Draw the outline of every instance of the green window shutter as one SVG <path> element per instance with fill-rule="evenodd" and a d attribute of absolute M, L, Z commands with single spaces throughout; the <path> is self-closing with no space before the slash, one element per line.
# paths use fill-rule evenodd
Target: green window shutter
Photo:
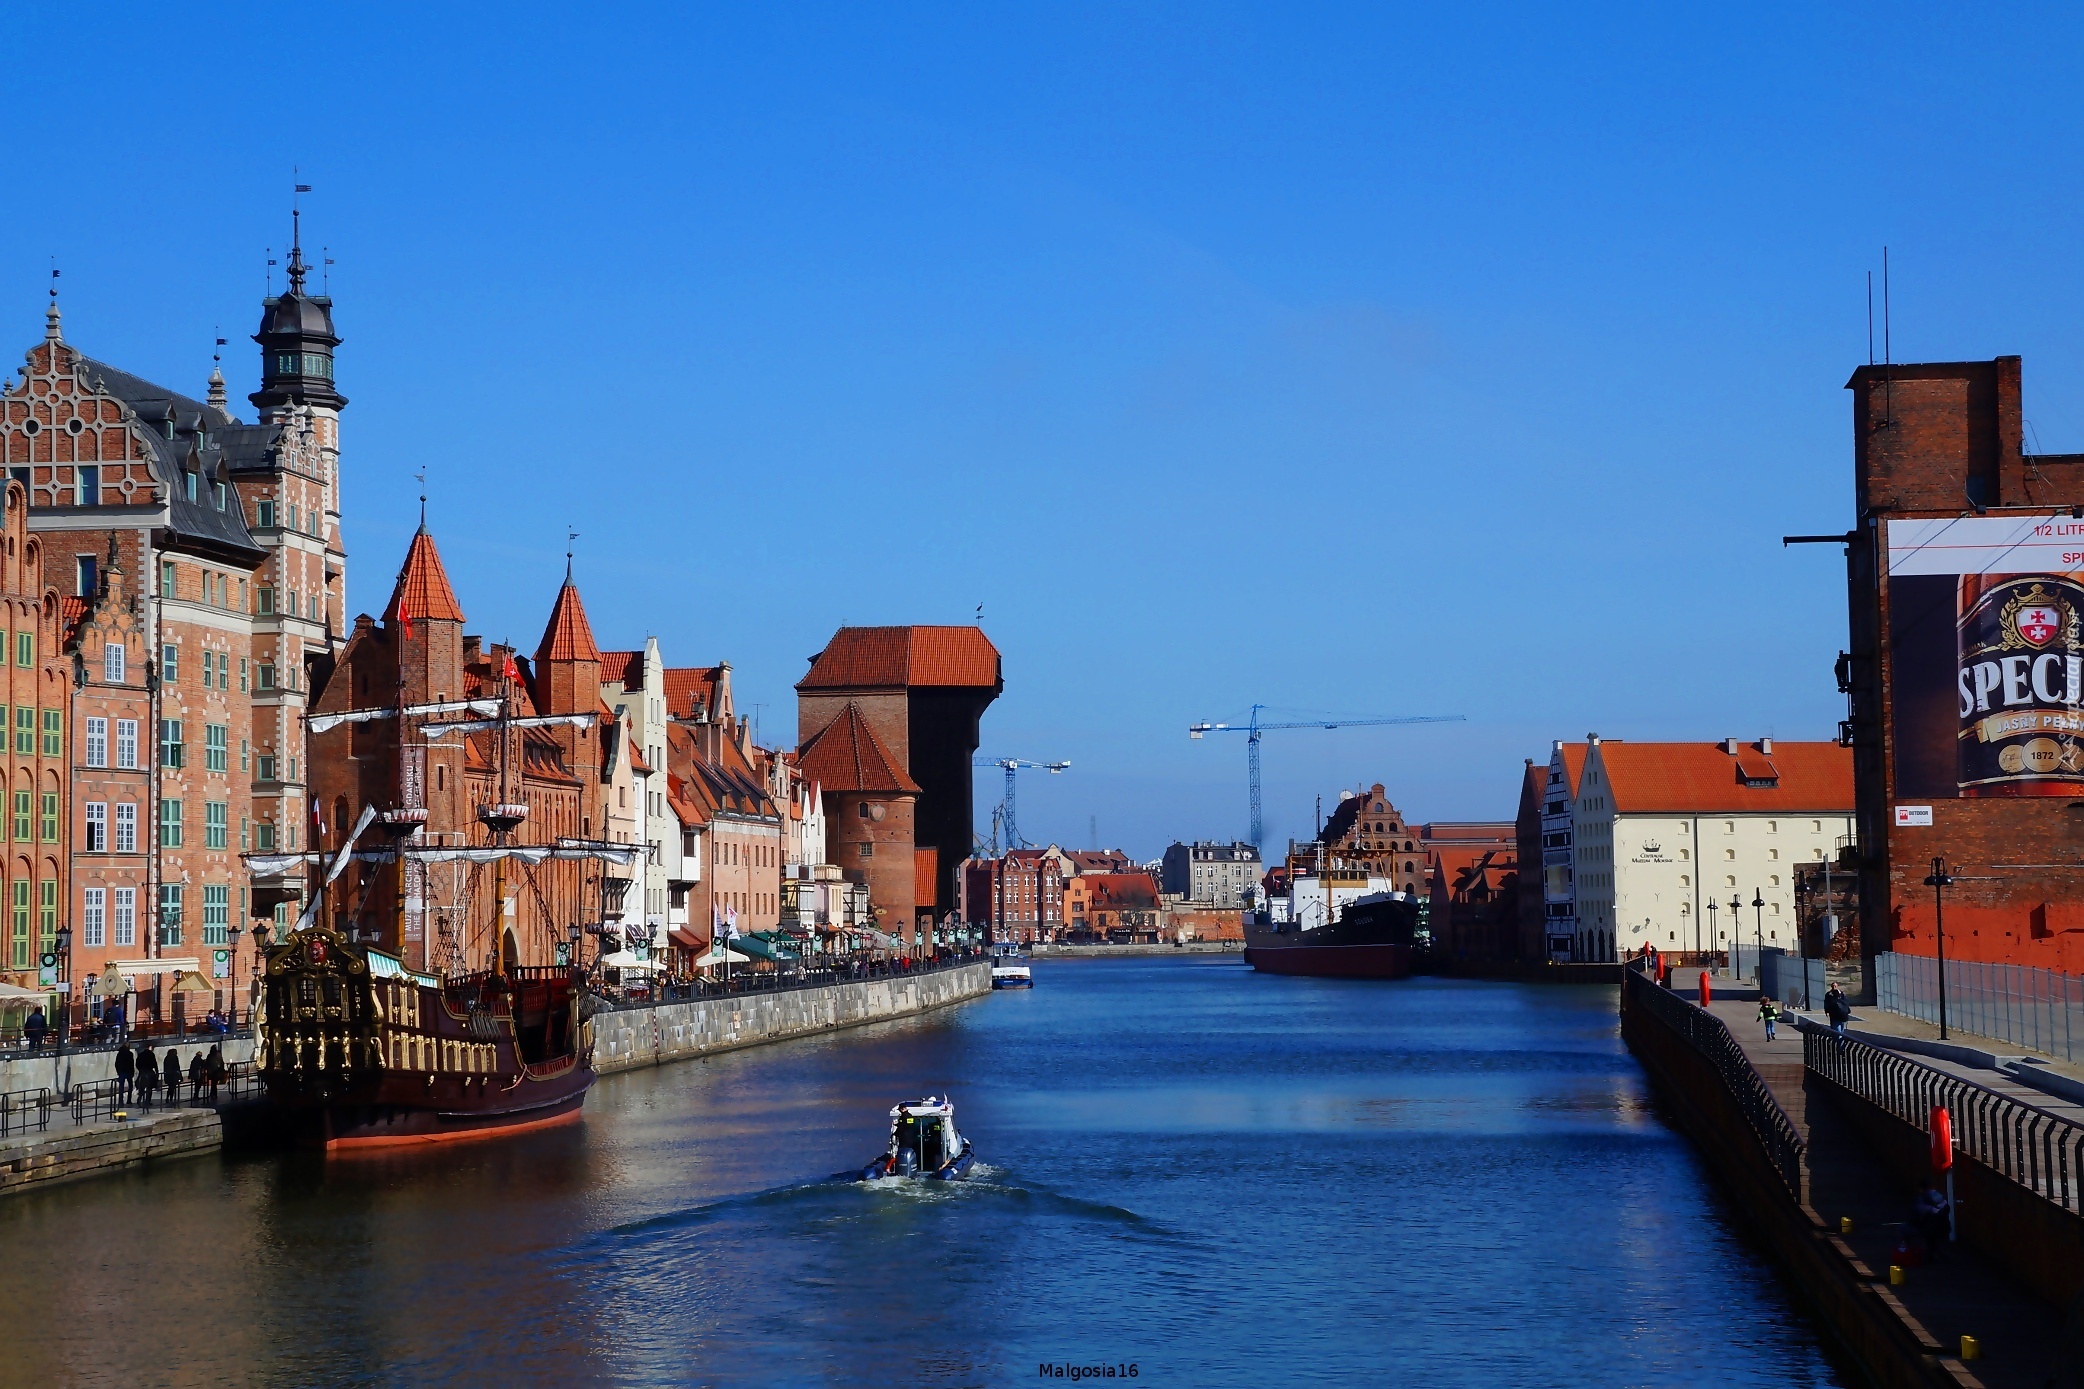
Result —
<path fill-rule="evenodd" d="M 63 755 L 63 733 L 62 710 L 46 709 L 41 712 L 42 736 L 42 756 L 55 758 Z"/>
<path fill-rule="evenodd" d="M 55 792 L 46 792 L 41 794 L 40 816 L 40 837 L 44 843 L 57 843 L 59 836 L 59 794 Z"/>

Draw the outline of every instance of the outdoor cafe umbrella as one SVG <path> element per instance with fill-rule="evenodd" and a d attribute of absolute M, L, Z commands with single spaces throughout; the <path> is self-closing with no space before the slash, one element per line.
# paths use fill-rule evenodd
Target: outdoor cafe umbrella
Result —
<path fill-rule="evenodd" d="M 130 991 L 129 983 L 122 974 L 110 968 L 100 975 L 93 990 L 95 995 L 105 999 L 120 998 Z"/>
<path fill-rule="evenodd" d="M 695 963 L 698 968 L 704 968 L 720 964 L 751 965 L 755 963 L 752 958 L 723 946 L 716 945 L 709 951 L 697 957 Z"/>
<path fill-rule="evenodd" d="M 216 993 L 216 986 L 196 971 L 182 971 L 172 986 L 172 991 L 181 993 Z"/>
<path fill-rule="evenodd" d="M 47 997 L 49 991 L 29 989 L 10 984 L 0 983 L 0 1006 L 15 1002 L 32 1000 L 41 1001 Z"/>

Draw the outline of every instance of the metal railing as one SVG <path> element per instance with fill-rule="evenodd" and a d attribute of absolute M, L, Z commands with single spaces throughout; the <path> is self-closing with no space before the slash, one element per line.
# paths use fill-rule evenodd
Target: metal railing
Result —
<path fill-rule="evenodd" d="M 1933 1107 L 1944 1106 L 1951 1114 L 1955 1148 L 2067 1211 L 2084 1215 L 2084 1125 L 1898 1054 L 1821 1028 L 1804 1027 L 1804 1063 L 1808 1069 L 1928 1134 Z"/>
<path fill-rule="evenodd" d="M 117 1109 L 139 1112 L 153 1112 L 179 1108 L 206 1108 L 256 1098 L 264 1092 L 264 1082 L 250 1061 L 228 1064 L 214 1084 L 206 1078 L 200 1088 L 190 1081 L 185 1070 L 180 1086 L 170 1089 L 163 1084 L 148 1087 L 113 1079 L 75 1084 L 67 1102 L 73 1123 L 84 1124 L 108 1120 Z"/>
<path fill-rule="evenodd" d="M 719 978 L 657 984 L 646 997 L 600 997 L 599 1007 L 609 1012 L 649 1008 L 662 1004 L 801 990 L 869 980 L 914 977 L 986 961 L 989 957 L 983 949 L 966 949 L 919 960 L 904 968 L 889 960 L 846 962 L 830 966 L 809 966 L 787 969 L 734 971 L 727 980 Z"/>
<path fill-rule="evenodd" d="M 1945 965 L 1947 1027 L 2072 1061 L 2084 1054 L 2084 978 L 2024 965 L 1991 964 L 1950 960 Z M 1932 1023 L 1939 1022 L 1939 967 L 1934 957 L 1885 952 L 1875 956 L 1876 1000 L 1883 1009 Z"/>
<path fill-rule="evenodd" d="M 40 1132 L 46 1129 L 54 1100 L 48 1087 L 0 1093 L 0 1136 L 9 1136 L 17 1132 L 27 1132 L 32 1127 Z"/>
<path fill-rule="evenodd" d="M 1721 1020 L 1647 978 L 1642 960 L 1631 961 L 1624 970 L 1623 987 L 1629 1002 L 1651 1015 L 1682 1038 L 1716 1070 L 1724 1088 L 1753 1131 L 1790 1192 L 1800 1200 L 1802 1189 L 1801 1171 L 1806 1142 Z"/>

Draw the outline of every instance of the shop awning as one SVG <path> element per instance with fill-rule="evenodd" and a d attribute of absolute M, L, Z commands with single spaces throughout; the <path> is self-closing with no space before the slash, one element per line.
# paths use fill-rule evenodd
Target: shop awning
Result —
<path fill-rule="evenodd" d="M 144 977 L 200 972 L 201 960 L 195 957 L 168 958 L 164 957 L 157 959 L 133 960 L 113 960 L 105 965 L 104 972 L 117 974 L 132 980 Z"/>

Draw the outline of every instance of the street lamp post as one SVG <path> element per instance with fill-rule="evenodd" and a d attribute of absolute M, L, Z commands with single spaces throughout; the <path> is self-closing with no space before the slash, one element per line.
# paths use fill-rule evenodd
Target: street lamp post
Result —
<path fill-rule="evenodd" d="M 1710 898 L 1706 905 L 1709 923 L 1708 932 L 1710 946 L 1714 947 L 1718 945 L 1719 938 L 1716 931 L 1718 904 L 1715 899 Z"/>
<path fill-rule="evenodd" d="M 1932 860 L 1933 872 L 1923 881 L 1934 889 L 1935 901 L 1935 941 L 1938 981 L 1938 1000 L 1939 1022 L 1941 1040 L 1948 1039 L 1948 1024 L 1945 970 L 1943 915 L 1943 891 L 1955 881 L 1945 870 L 1943 858 L 1936 857 Z"/>
<path fill-rule="evenodd" d="M 71 986 L 71 957 L 72 932 L 69 925 L 61 924 L 56 929 L 54 940 L 56 951 L 62 963 L 60 979 L 63 985 L 63 993 L 57 1030 L 58 1048 L 61 1052 L 69 1034 Z"/>
<path fill-rule="evenodd" d="M 1763 959 L 1763 935 L 1762 914 L 1764 903 L 1761 890 L 1755 887 L 1753 904 L 1755 913 L 1755 941 L 1758 955 L 1760 979 L 1763 983 L 1762 963 Z"/>
<path fill-rule="evenodd" d="M 1805 1012 L 1812 1008 L 1810 983 L 1807 969 L 1806 943 L 1801 902 L 1805 892 L 1804 878 L 1798 871 L 1795 876 L 1796 906 L 1794 925 L 1797 947 L 1797 955 L 1800 962 L 1803 981 L 1803 1005 Z"/>
<path fill-rule="evenodd" d="M 1742 901 L 1740 895 L 1734 893 L 1729 906 L 1732 914 L 1731 919 L 1732 923 L 1731 934 L 1733 941 L 1740 945 L 1741 935 L 1741 915 Z M 1754 979 L 1758 980 L 1760 960 L 1754 959 Z"/>

